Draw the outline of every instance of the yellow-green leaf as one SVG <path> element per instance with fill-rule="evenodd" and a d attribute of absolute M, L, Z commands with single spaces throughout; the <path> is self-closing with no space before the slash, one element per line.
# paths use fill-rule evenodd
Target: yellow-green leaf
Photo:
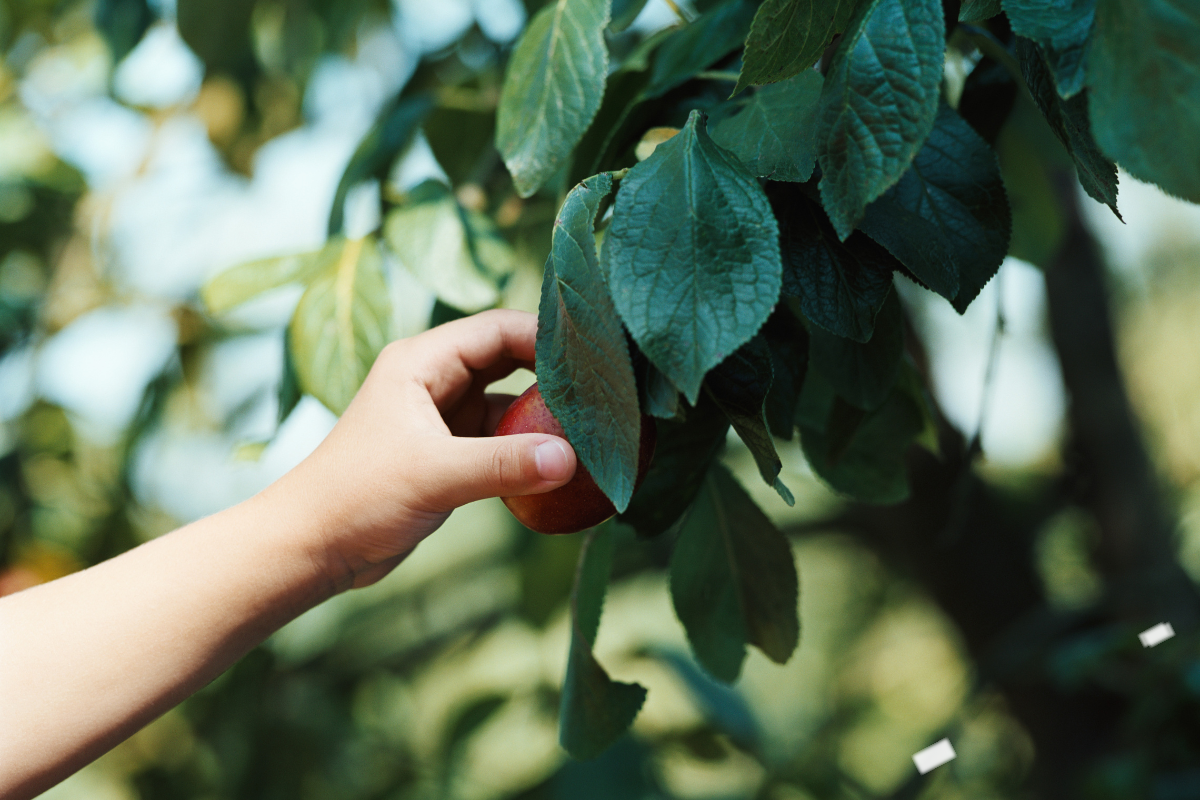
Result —
<path fill-rule="evenodd" d="M 305 282 L 320 270 L 325 263 L 327 255 L 326 250 L 261 259 L 237 265 L 218 274 L 201 288 L 201 297 L 210 314 L 220 315 L 266 291 L 292 283 Z"/>
<path fill-rule="evenodd" d="M 336 239 L 328 247 L 338 255 L 313 281 L 301 299 L 293 317 L 289 331 L 292 358 L 301 390 L 314 396 L 336 413 L 341 414 L 350 403 L 378 354 L 387 342 L 391 311 L 381 257 L 373 238 L 351 240 Z"/>
<path fill-rule="evenodd" d="M 482 214 L 465 214 L 447 188 L 432 181 L 421 185 L 410 196 L 406 203 L 389 214 L 384 227 L 384 239 L 406 269 L 432 290 L 444 303 L 467 312 L 475 312 L 497 304 L 501 282 L 515 269 L 515 257 L 511 248 L 496 232 L 490 221 Z"/>

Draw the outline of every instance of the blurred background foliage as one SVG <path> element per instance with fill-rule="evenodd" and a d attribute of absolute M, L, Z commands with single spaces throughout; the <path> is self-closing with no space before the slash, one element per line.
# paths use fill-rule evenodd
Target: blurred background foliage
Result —
<path fill-rule="evenodd" d="M 793 446 L 783 476 L 798 496 L 791 509 L 756 479 L 752 457 L 732 438 L 726 460 L 793 543 L 801 578 L 801 648 L 785 667 L 753 653 L 733 688 L 712 682 L 693 662 L 665 589 L 668 544 L 619 528 L 614 577 L 595 649 L 614 678 L 647 685 L 650 697 L 628 736 L 594 762 L 570 762 L 558 746 L 556 712 L 567 650 L 566 606 L 581 540 L 529 533 L 495 501 L 463 508 L 385 582 L 332 600 L 294 622 L 200 693 L 46 795 L 60 800 L 150 798 L 767 798 L 774 800 L 889 798 L 1026 798 L 1036 777 L 1067 769 L 1082 729 L 1104 738 L 1085 775 L 1086 797 L 1200 797 L 1200 651 L 1190 634 L 1143 652 L 1132 620 L 1112 621 L 1096 610 L 1112 592 L 1072 435 L 1041 271 L 1013 258 L 963 318 L 910 284 L 901 294 L 944 422 L 943 451 L 978 433 L 982 454 L 968 480 L 936 483 L 952 453 L 915 464 L 914 499 L 898 510 L 858 510 L 819 485 Z M 534 311 L 557 200 L 554 191 L 519 200 L 490 142 L 505 54 L 537 3 L 512 0 L 4 0 L 0 5 L 0 547 L 0 594 L 11 593 L 97 562 L 254 493 L 311 451 L 335 418 L 283 371 L 283 331 L 300 291 L 287 285 L 215 318 L 199 300 L 202 282 L 236 263 L 321 248 L 335 207 L 349 236 L 378 228 L 381 210 L 432 177 L 449 184 L 460 207 L 485 219 L 512 254 L 496 302 Z M 1103 245 L 1121 365 L 1149 448 L 1178 565 L 1200 578 L 1200 213 L 1122 175 L 1123 226 L 1085 197 L 1081 216 Z M 461 313 L 387 258 L 391 336 L 410 335 Z M 938 555 L 957 539 L 1020 541 L 1027 558 L 1014 569 L 983 547 L 965 577 L 997 576 L 964 606 L 947 579 L 963 567 Z M 1032 123 L 1017 111 L 998 141 L 1017 216 L 1038 208 L 1037 173 L 1022 149 Z M 433 109 L 398 159 L 364 160 L 400 95 L 428 91 Z M 630 53 L 678 20 L 670 4 L 653 0 L 612 48 Z M 1036 262 L 1065 226 L 1052 209 L 1016 234 L 1013 250 Z M 910 755 L 948 735 L 959 758 L 926 777 L 916 775 Z M 957 521 L 941 533 L 920 510 L 930 496 L 953 500 Z M 1014 619 L 1001 637 L 978 641 L 994 617 Z M 962 82 L 973 61 L 948 62 L 946 80 Z M 1048 748 L 1042 708 L 1063 740 Z M 520 391 L 533 377 L 520 373 L 500 388 Z M 350 186 L 342 177 L 353 156 L 361 169 Z M 1015 596 L 1034 599 L 1029 609 L 1004 607 Z"/>

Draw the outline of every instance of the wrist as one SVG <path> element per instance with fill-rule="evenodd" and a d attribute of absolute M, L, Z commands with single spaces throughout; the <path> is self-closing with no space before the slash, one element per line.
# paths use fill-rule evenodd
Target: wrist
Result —
<path fill-rule="evenodd" d="M 240 505 L 239 510 L 246 515 L 249 529 L 261 533 L 278 563 L 285 566 L 303 592 L 314 599 L 309 605 L 315 605 L 349 588 L 352 580 L 349 567 L 330 544 L 331 534 L 335 527 L 330 510 L 322 505 L 320 493 L 305 490 L 296 485 L 294 470 Z"/>

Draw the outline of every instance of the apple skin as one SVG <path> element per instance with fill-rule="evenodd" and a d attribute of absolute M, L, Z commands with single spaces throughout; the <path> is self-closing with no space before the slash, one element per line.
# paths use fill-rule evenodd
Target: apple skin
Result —
<path fill-rule="evenodd" d="M 545 534 L 562 534 L 578 532 L 594 526 L 613 516 L 616 512 L 614 505 L 600 489 L 579 459 L 573 478 L 563 486 L 545 493 L 502 498 L 503 502 L 517 519 L 532 530 Z M 566 439 L 563 428 L 547 408 L 536 383 L 511 404 L 498 423 L 494 436 L 528 433 L 547 433 Z M 656 428 L 654 418 L 642 414 L 635 491 L 643 480 L 652 460 L 656 441 Z"/>

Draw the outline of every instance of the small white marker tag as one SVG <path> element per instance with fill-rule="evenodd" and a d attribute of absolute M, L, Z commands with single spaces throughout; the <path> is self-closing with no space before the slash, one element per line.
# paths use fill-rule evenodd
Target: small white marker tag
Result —
<path fill-rule="evenodd" d="M 1170 623 L 1165 622 L 1154 626 L 1139 634 L 1139 638 L 1144 647 L 1152 647 L 1175 636 L 1175 633 Z"/>
<path fill-rule="evenodd" d="M 943 739 L 913 755 L 913 760 L 920 773 L 924 774 L 956 758 L 956 754 L 951 744 L 947 738 Z"/>

